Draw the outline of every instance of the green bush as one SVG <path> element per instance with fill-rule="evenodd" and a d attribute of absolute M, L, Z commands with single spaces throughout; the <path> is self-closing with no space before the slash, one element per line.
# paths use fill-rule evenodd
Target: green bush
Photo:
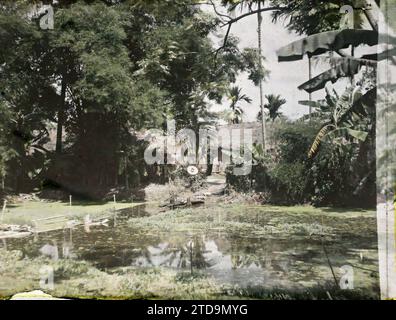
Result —
<path fill-rule="evenodd" d="M 304 203 L 307 199 L 307 195 L 310 196 L 306 192 L 308 181 L 306 173 L 307 173 L 307 169 L 303 163 L 283 163 L 277 165 L 269 174 L 271 183 L 272 191 L 274 198 L 280 202 L 291 203 Z"/>
<path fill-rule="evenodd" d="M 373 206 L 375 202 L 375 162 L 368 160 L 373 151 L 372 143 L 358 144 L 347 143 L 340 146 L 329 142 L 323 142 L 319 154 L 313 159 L 308 159 L 308 152 L 321 124 L 314 121 L 308 123 L 300 121 L 294 122 L 279 122 L 274 130 L 273 138 L 269 143 L 270 151 L 265 155 L 260 145 L 253 146 L 253 155 L 256 163 L 249 176 L 232 176 L 232 166 L 227 171 L 227 182 L 237 191 L 249 191 L 264 192 L 271 203 L 290 205 L 308 203 L 316 205 L 353 206 Z M 363 180 L 365 185 L 360 186 Z"/>
<path fill-rule="evenodd" d="M 238 192 L 246 192 L 251 190 L 252 188 L 252 175 L 239 176 L 235 175 L 234 175 L 233 171 L 234 167 L 229 165 L 226 169 L 226 180 L 228 185 L 232 186 L 233 189 Z"/>

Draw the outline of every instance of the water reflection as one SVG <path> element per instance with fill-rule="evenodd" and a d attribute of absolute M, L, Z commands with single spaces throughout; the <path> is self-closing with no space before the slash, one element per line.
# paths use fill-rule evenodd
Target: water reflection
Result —
<path fill-rule="evenodd" d="M 7 250 L 7 243 L 5 238 L 3 238 L 2 241 L 2 246 L 0 248 Z"/>
<path fill-rule="evenodd" d="M 49 257 L 53 260 L 55 260 L 55 261 L 59 259 L 59 255 L 58 246 L 57 247 L 56 242 L 54 239 L 53 244 L 54 245 L 48 244 L 46 244 L 42 246 L 39 250 L 40 254 L 44 256 Z"/>
<path fill-rule="evenodd" d="M 186 238 L 182 235 L 179 237 L 175 237 L 166 242 L 161 242 L 155 246 L 150 245 L 150 246 L 141 249 L 139 257 L 131 261 L 131 266 L 148 267 L 165 267 L 181 269 L 204 269 L 210 267 L 211 263 L 210 261 L 211 257 L 206 254 L 209 252 L 207 249 L 207 241 L 205 241 L 205 236 L 194 235 L 191 239 Z"/>
<path fill-rule="evenodd" d="M 77 257 L 73 252 L 73 228 L 69 227 L 71 228 L 64 229 L 63 231 L 63 235 L 62 254 L 64 259 L 76 259 Z"/>
<path fill-rule="evenodd" d="M 107 225 L 90 223 L 88 233 L 85 225 L 47 233 L 31 238 L 9 240 L 7 244 L 8 250 L 18 249 L 23 251 L 26 256 L 31 257 L 43 255 L 58 260 L 61 251 L 62 258 L 90 261 L 98 268 L 103 269 L 131 266 L 141 268 L 149 268 L 153 267 L 168 268 L 189 272 L 200 271 L 212 276 L 219 282 L 241 286 L 296 287 L 300 284 L 309 281 L 313 282 L 328 281 L 331 277 L 320 243 L 310 239 L 305 239 L 293 242 L 288 239 L 242 238 L 218 231 L 202 233 L 174 233 L 142 232 L 126 222 L 131 215 L 146 215 L 145 211 L 141 207 L 138 211 L 119 213 L 116 221 L 110 220 Z M 342 244 L 334 244 L 329 249 L 329 255 L 335 265 L 344 265 L 346 261 L 353 261 L 354 257 L 350 252 L 351 242 Z M 59 253 L 57 244 L 63 244 Z"/>

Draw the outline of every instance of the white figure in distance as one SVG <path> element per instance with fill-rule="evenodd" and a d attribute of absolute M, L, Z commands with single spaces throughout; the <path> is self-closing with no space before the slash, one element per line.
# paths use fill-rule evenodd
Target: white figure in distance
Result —
<path fill-rule="evenodd" d="M 198 174 L 199 172 L 198 168 L 195 166 L 188 166 L 187 169 L 187 173 L 192 176 L 194 176 Z"/>

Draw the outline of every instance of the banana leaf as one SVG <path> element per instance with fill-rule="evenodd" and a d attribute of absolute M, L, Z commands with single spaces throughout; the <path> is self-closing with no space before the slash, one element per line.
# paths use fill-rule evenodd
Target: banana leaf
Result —
<path fill-rule="evenodd" d="M 329 64 L 332 67 L 336 66 L 341 63 L 347 59 L 357 61 L 364 65 L 375 67 L 377 66 L 377 53 L 373 54 L 364 55 L 363 57 L 354 57 L 350 56 L 346 57 L 337 57 L 332 55 L 330 56 L 323 55 L 321 56 L 316 56 L 311 59 L 315 63 Z"/>
<path fill-rule="evenodd" d="M 346 29 L 342 30 L 330 31 L 312 35 L 294 42 L 278 50 L 277 53 L 279 62 L 286 61 L 294 61 L 303 59 L 304 55 L 306 54 L 310 57 L 322 54 L 328 51 L 335 51 L 347 48 L 352 45 L 352 46 L 356 47 L 360 45 L 366 45 L 373 46 L 378 44 L 379 40 L 379 36 L 376 31 L 368 30 Z M 386 41 L 390 41 L 393 39 L 387 39 L 381 36 L 380 38 L 381 42 Z"/>
<path fill-rule="evenodd" d="M 309 93 L 311 93 L 324 88 L 327 82 L 330 81 L 334 84 L 340 77 L 350 77 L 358 73 L 361 67 L 364 64 L 359 61 L 350 59 L 345 59 L 336 66 L 315 77 L 308 81 L 298 87 L 299 90 L 304 90 Z"/>
<path fill-rule="evenodd" d="M 391 57 L 396 56 L 396 48 L 392 48 L 392 49 L 384 51 L 384 52 L 372 54 L 365 55 L 360 58 L 362 59 L 373 60 L 377 61 L 381 61 L 387 59 L 388 59 Z"/>
<path fill-rule="evenodd" d="M 355 130 L 350 128 L 345 128 L 346 132 L 350 135 L 356 139 L 361 140 L 359 141 L 364 141 L 366 140 L 368 136 L 368 132 L 359 130 Z"/>
<path fill-rule="evenodd" d="M 306 100 L 302 100 L 298 101 L 299 104 L 303 106 L 307 106 L 312 108 L 315 109 L 322 110 L 328 107 L 327 103 L 328 102 L 324 99 L 315 101 Z"/>
<path fill-rule="evenodd" d="M 316 101 L 302 100 L 297 102 L 299 103 L 299 104 L 304 106 L 308 106 L 312 108 L 316 108 L 318 105 L 318 103 Z"/>
<path fill-rule="evenodd" d="M 340 121 L 346 121 L 348 117 L 355 115 L 358 117 L 366 117 L 371 114 L 372 115 L 376 113 L 376 107 L 375 109 L 376 104 L 377 94 L 377 87 L 375 87 L 370 90 L 365 93 L 365 94 L 355 101 L 354 101 L 353 105 L 349 111 L 350 111 L 350 113 L 344 114 L 340 119 Z"/>

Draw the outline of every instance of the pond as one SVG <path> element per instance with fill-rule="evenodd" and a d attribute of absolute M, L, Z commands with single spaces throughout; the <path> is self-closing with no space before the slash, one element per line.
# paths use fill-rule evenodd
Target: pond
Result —
<path fill-rule="evenodd" d="M 339 282 L 344 272 L 343 265 L 352 266 L 354 271 L 355 287 L 371 290 L 377 290 L 378 274 L 376 263 L 376 244 L 373 240 L 372 246 L 352 240 L 344 241 L 327 241 L 325 247 L 322 241 L 307 237 L 300 238 L 270 237 L 250 237 L 246 234 L 236 235 L 221 230 L 193 231 L 161 231 L 143 232 L 127 221 L 132 217 L 143 217 L 149 215 L 143 205 L 134 208 L 121 211 L 104 224 L 90 227 L 78 226 L 74 228 L 43 233 L 28 238 L 3 241 L 3 246 L 10 250 L 21 250 L 26 257 L 33 258 L 40 256 L 46 256 L 56 259 L 70 259 L 90 262 L 99 269 L 105 271 L 120 267 L 154 268 L 163 268 L 186 272 L 200 272 L 213 278 L 217 283 L 244 288 L 250 287 L 300 289 Z"/>

